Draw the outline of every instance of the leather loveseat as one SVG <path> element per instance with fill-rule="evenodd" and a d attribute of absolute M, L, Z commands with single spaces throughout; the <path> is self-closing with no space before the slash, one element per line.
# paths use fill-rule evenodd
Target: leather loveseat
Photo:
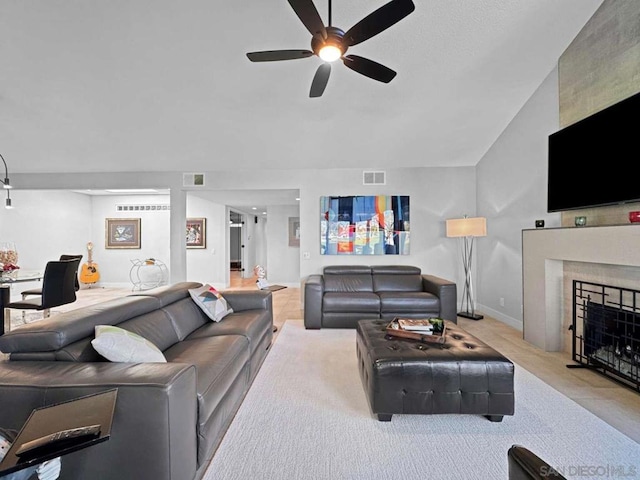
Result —
<path fill-rule="evenodd" d="M 394 265 L 390 266 L 375 266 L 346 265 L 342 266 L 325 266 L 322 274 L 309 275 L 304 285 L 304 324 L 307 329 L 318 329 L 323 327 L 338 328 L 355 328 L 359 319 L 392 319 L 397 316 L 409 318 L 438 317 L 457 323 L 457 291 L 455 283 L 436 276 L 422 274 L 420 268 L 413 266 Z"/>
<path fill-rule="evenodd" d="M 140 480 L 190 480 L 202 477 L 212 456 L 267 354 L 273 335 L 272 295 L 268 291 L 229 291 L 222 294 L 234 311 L 217 323 L 211 321 L 191 298 L 188 289 L 198 287 L 200 283 L 184 282 L 135 294 L 64 313 L 14 329 L 0 338 L 0 351 L 9 355 L 9 360 L 0 361 L 0 427 L 19 430 L 32 409 L 114 388 L 118 389 L 110 440 L 63 457 L 61 479 Z M 143 336 L 161 349 L 168 363 L 112 363 L 100 356 L 91 345 L 95 325 L 115 325 Z"/>

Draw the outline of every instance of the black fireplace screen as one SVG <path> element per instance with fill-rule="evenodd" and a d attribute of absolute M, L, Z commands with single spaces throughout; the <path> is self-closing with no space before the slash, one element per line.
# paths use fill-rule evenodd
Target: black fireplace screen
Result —
<path fill-rule="evenodd" d="M 572 348 L 573 360 L 583 366 L 592 368 L 636 390 L 640 390 L 640 291 L 577 280 L 573 280 L 573 317 L 571 326 L 573 343 Z"/>

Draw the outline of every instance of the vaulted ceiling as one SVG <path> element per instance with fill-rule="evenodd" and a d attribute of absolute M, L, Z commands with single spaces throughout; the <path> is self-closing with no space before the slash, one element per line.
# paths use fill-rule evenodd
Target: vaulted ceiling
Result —
<path fill-rule="evenodd" d="M 415 0 L 416 11 L 385 31 L 348 51 L 395 69 L 397 76 L 389 85 L 374 81 L 336 63 L 322 98 L 309 98 L 309 86 L 321 60 L 316 57 L 281 62 L 251 63 L 245 53 L 258 50 L 310 49 L 310 35 L 286 0 L 180 0 L 1 0 L 0 5 L 0 150 L 15 172 L 192 171 L 267 168 L 360 168 L 475 165 L 556 64 L 559 57 L 603 0 Z M 332 23 L 345 30 L 384 4 L 384 0 L 333 0 Z M 318 0 L 315 7 L 326 22 L 328 3 Z"/>

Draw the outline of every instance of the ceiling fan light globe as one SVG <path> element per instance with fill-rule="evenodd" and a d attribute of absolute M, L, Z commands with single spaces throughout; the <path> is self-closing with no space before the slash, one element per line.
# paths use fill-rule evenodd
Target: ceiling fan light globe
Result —
<path fill-rule="evenodd" d="M 333 45 L 326 45 L 321 48 L 318 54 L 320 58 L 326 62 L 332 62 L 338 60 L 342 55 L 342 51 L 337 47 Z"/>

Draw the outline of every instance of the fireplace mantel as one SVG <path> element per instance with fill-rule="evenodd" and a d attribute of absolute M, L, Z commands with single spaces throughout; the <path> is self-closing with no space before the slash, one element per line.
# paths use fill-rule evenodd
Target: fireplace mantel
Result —
<path fill-rule="evenodd" d="M 523 286 L 523 336 L 526 341 L 546 351 L 562 351 L 562 342 L 563 262 L 567 261 L 624 266 L 640 267 L 640 224 L 625 224 L 627 225 L 536 229 L 522 230 Z M 638 282 L 640 288 L 640 274 Z"/>

